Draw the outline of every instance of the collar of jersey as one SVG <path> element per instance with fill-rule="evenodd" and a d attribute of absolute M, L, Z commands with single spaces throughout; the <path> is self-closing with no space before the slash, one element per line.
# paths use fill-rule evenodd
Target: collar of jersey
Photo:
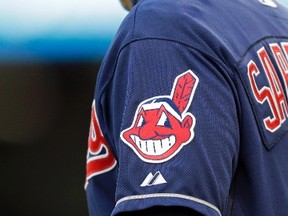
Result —
<path fill-rule="evenodd" d="M 131 0 L 134 7 L 140 0 Z"/>

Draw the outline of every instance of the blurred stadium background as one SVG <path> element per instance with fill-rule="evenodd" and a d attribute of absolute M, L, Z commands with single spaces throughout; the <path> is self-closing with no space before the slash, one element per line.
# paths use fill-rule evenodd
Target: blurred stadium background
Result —
<path fill-rule="evenodd" d="M 96 77 L 102 58 L 108 47 L 119 25 L 127 13 L 121 6 L 118 0 L 8 0 L 0 0 L 0 177 L 0 216 L 88 216 L 84 190 L 86 154 L 91 107 Z"/>
<path fill-rule="evenodd" d="M 87 215 L 87 210 L 84 189 L 86 151 L 90 117 L 90 106 L 92 101 L 96 76 L 102 59 L 119 25 L 127 13 L 117 0 L 8 0 L 0 0 L 0 167 L 0 216 L 7 216 L 82 216 Z M 288 5 L 288 0 L 279 0 L 284 4 Z"/>

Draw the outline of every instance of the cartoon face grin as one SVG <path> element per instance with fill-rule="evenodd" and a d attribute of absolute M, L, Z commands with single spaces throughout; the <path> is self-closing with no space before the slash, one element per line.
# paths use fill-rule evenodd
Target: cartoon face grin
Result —
<path fill-rule="evenodd" d="M 133 141 L 136 148 L 137 146 L 138 151 L 141 151 L 143 154 L 148 155 L 158 156 L 162 155 L 168 151 L 173 147 L 176 142 L 176 137 L 173 135 L 170 136 L 166 138 L 155 140 L 150 140 L 152 139 L 146 140 L 142 140 L 139 136 L 135 135 L 130 135 L 130 137 Z"/>
<path fill-rule="evenodd" d="M 134 116 L 133 121 L 130 126 L 121 131 L 120 137 L 123 142 L 134 151 L 135 154 L 143 161 L 150 163 L 162 163 L 168 161 L 180 152 L 183 147 L 191 142 L 194 136 L 194 129 L 196 122 L 195 117 L 189 112 L 187 112 L 192 100 L 196 88 L 198 83 L 198 78 L 190 69 L 176 77 L 172 90 L 170 95 L 161 95 L 142 101 L 138 106 Z"/>

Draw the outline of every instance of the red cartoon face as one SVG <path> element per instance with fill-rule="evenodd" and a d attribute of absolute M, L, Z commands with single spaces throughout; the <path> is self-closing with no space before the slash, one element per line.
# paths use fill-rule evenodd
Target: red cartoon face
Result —
<path fill-rule="evenodd" d="M 180 76 L 176 79 L 172 93 L 172 98 L 168 96 L 159 96 L 145 101 L 140 104 L 134 117 L 134 121 L 130 127 L 122 131 L 121 136 L 122 140 L 139 156 L 139 158 L 147 162 L 154 163 L 162 163 L 172 158 L 187 144 L 194 138 L 194 128 L 196 121 L 193 115 L 189 112 L 185 112 L 190 104 L 197 84 L 198 79 L 193 76 L 196 76 L 189 71 Z M 177 97 L 185 94 L 185 98 L 179 99 L 175 98 L 175 88 L 177 91 L 177 85 L 182 80 L 181 86 L 184 86 L 181 93 L 178 87 Z M 187 98 L 187 92 L 184 91 L 189 87 L 188 96 Z M 186 88 L 183 84 L 183 77 L 186 84 Z"/>
<path fill-rule="evenodd" d="M 170 113 L 167 110 L 164 105 L 160 105 L 162 106 L 158 109 L 145 110 L 142 108 L 137 117 L 134 125 L 123 133 L 123 137 L 131 146 L 136 153 L 142 158 L 146 161 L 153 162 L 166 161 L 172 157 L 189 141 L 192 136 L 191 130 L 193 123 L 193 117 L 187 114 L 182 121 L 178 119 Z"/>

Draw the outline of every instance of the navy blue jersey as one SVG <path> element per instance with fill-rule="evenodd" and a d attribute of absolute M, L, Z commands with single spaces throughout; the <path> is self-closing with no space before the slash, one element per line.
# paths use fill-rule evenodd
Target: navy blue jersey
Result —
<path fill-rule="evenodd" d="M 97 81 L 93 105 L 87 159 L 87 177 L 86 188 L 90 214 L 97 216 L 115 215 L 121 212 L 140 210 L 155 206 L 181 206 L 190 208 L 205 215 L 214 216 L 224 215 L 243 216 L 251 215 L 256 216 L 288 216 L 288 98 L 288 10 L 274 0 L 261 0 L 141 0 L 130 12 L 123 22 L 102 64 Z"/>

